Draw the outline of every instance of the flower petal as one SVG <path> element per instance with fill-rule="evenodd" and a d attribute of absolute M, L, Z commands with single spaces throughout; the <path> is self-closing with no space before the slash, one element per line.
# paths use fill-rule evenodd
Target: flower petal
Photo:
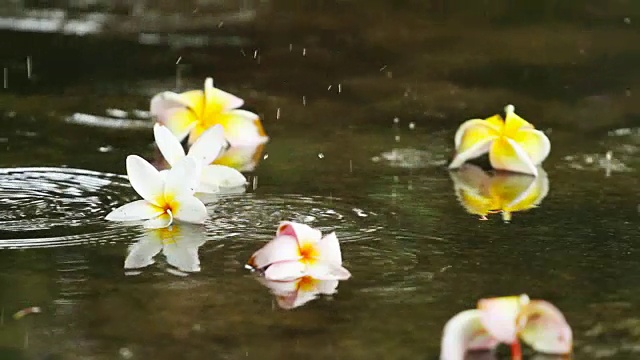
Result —
<path fill-rule="evenodd" d="M 514 141 L 526 152 L 534 165 L 539 165 L 547 158 L 550 152 L 550 141 L 544 133 L 538 130 L 525 128 L 527 129 L 521 129 L 513 134 L 511 138 Z"/>
<path fill-rule="evenodd" d="M 154 96 L 150 103 L 150 115 L 158 122 L 165 124 L 175 110 L 182 109 L 189 106 L 180 95 L 169 91 L 165 91 Z"/>
<path fill-rule="evenodd" d="M 164 188 L 164 182 L 162 177 L 159 173 L 157 169 L 144 159 L 136 155 L 129 155 L 126 160 L 126 165 L 128 177 L 131 184 L 134 189 L 141 197 L 154 205 L 159 206 L 164 205 L 158 200 L 158 196 L 162 196 Z"/>
<path fill-rule="evenodd" d="M 257 269 L 262 269 L 272 264 L 280 262 L 297 262 L 301 257 L 299 246 L 295 237 L 286 235 L 280 235 L 282 236 L 277 236 L 252 255 L 247 264 Z"/>
<path fill-rule="evenodd" d="M 350 272 L 344 267 L 340 266 L 319 261 L 307 264 L 305 271 L 305 275 L 316 279 L 323 280 L 348 280 L 351 276 Z"/>
<path fill-rule="evenodd" d="M 183 157 L 167 172 L 164 190 L 164 198 L 168 201 L 193 195 L 198 185 L 200 175 L 198 172 L 198 166 L 194 159 L 187 157 Z"/>
<path fill-rule="evenodd" d="M 496 137 L 491 136 L 483 139 L 480 139 L 470 147 L 460 147 L 466 149 L 463 151 L 458 151 L 450 164 L 448 168 L 453 169 L 460 167 L 464 163 L 469 160 L 479 157 L 487 153 L 490 149 L 492 144 L 496 138 Z"/>
<path fill-rule="evenodd" d="M 485 120 L 481 119 L 473 119 L 465 121 L 457 130 L 454 139 L 455 149 L 460 152 L 460 148 L 463 144 L 463 137 L 475 136 L 479 139 L 494 135 L 496 136 L 500 134 L 504 124 L 504 122 L 498 114 Z M 466 134 L 469 129 L 472 129 L 470 133 Z M 467 141 L 470 141 L 474 139 L 468 138 Z M 471 145 L 467 144 L 468 148 Z"/>
<path fill-rule="evenodd" d="M 155 218 L 148 220 L 143 223 L 144 227 L 148 229 L 158 229 L 165 228 L 171 225 L 173 221 L 173 217 L 170 211 L 168 211 Z"/>
<path fill-rule="evenodd" d="M 201 118 L 204 113 L 205 105 L 205 98 L 203 90 L 191 90 L 179 94 L 182 103 L 184 103 L 195 116 L 197 118 Z"/>
<path fill-rule="evenodd" d="M 305 265 L 298 261 L 286 261 L 282 262 L 278 262 L 268 266 L 264 272 L 264 277 L 269 280 L 284 281 L 289 281 L 297 279 L 305 275 Z"/>
<path fill-rule="evenodd" d="M 239 108 L 245 103 L 241 98 L 216 88 L 213 85 L 213 79 L 209 77 L 205 79 L 204 91 L 206 102 L 206 112 L 204 115 L 207 119 L 213 114 L 217 114 L 221 112 Z"/>
<path fill-rule="evenodd" d="M 514 343 L 517 339 L 518 330 L 525 324 L 518 324 L 518 317 L 523 307 L 529 303 L 529 299 L 527 295 L 522 295 L 518 296 L 500 297 L 495 298 L 481 299 L 478 303 L 478 308 L 481 314 L 480 319 L 484 328 L 496 339 L 503 343 L 510 344 Z"/>
<path fill-rule="evenodd" d="M 137 269 L 146 267 L 154 263 L 153 257 L 161 251 L 163 246 L 162 240 L 158 237 L 157 230 L 151 230 L 142 234 L 138 241 L 129 247 L 127 256 L 125 260 L 124 267 L 126 269 Z"/>
<path fill-rule="evenodd" d="M 159 122 L 167 127 L 180 142 L 195 128 L 198 123 L 198 116 L 189 108 L 184 107 L 170 110 L 166 113 L 165 120 Z"/>
<path fill-rule="evenodd" d="M 280 223 L 277 231 L 276 236 L 286 235 L 293 236 L 297 240 L 300 247 L 304 244 L 311 243 L 316 243 L 321 240 L 322 235 L 320 231 L 312 228 L 308 225 L 289 221 L 285 221 Z"/>
<path fill-rule="evenodd" d="M 505 108 L 505 125 L 504 134 L 508 137 L 512 137 L 518 130 L 525 129 L 533 129 L 534 126 L 519 116 L 515 112 L 515 107 L 512 105 L 507 105 Z"/>
<path fill-rule="evenodd" d="M 520 334 L 523 341 L 537 351 L 552 354 L 569 354 L 572 350 L 572 331 L 565 318 L 559 310 L 555 306 L 548 302 L 541 300 L 534 300 L 526 307 L 522 317 L 526 318 L 526 324 Z"/>
<path fill-rule="evenodd" d="M 481 315 L 479 310 L 467 310 L 457 314 L 448 321 L 443 330 L 443 334 L 441 342 L 441 347 L 440 360 L 463 360 L 467 351 L 482 350 L 491 350 L 497 346 L 499 342 L 490 336 L 483 326 L 480 319 Z"/>
<path fill-rule="evenodd" d="M 155 141 L 161 153 L 169 165 L 173 166 L 176 162 L 185 156 L 185 153 L 183 148 L 179 141 L 168 128 L 158 123 L 154 124 L 154 135 Z"/>
<path fill-rule="evenodd" d="M 255 170 L 256 166 L 262 157 L 262 153 L 264 148 L 264 144 L 258 144 L 260 145 L 242 146 L 237 146 L 226 149 L 218 158 L 214 160 L 213 164 L 223 165 L 237 169 L 237 170 L 246 172 Z"/>
<path fill-rule="evenodd" d="M 205 205 L 198 199 L 192 195 L 187 195 L 185 196 L 176 198 L 173 210 L 173 215 L 176 219 L 184 222 L 200 224 L 205 222 L 207 215 L 207 211 Z"/>
<path fill-rule="evenodd" d="M 119 207 L 108 214 L 104 219 L 111 221 L 133 221 L 150 219 L 158 216 L 165 212 L 163 208 L 158 207 L 145 200 L 138 200 Z"/>
<path fill-rule="evenodd" d="M 318 260 L 325 263 L 340 266 L 342 265 L 342 259 L 339 241 L 334 231 L 322 238 L 319 242 L 317 246 L 318 253 Z"/>
<path fill-rule="evenodd" d="M 224 130 L 221 125 L 216 125 L 204 131 L 201 135 L 193 144 L 188 151 L 188 155 L 204 165 L 207 165 L 213 162 L 219 155 L 225 145 Z"/>
<path fill-rule="evenodd" d="M 537 169 L 525 151 L 514 141 L 505 137 L 501 137 L 493 142 L 489 152 L 489 156 L 492 167 L 496 169 L 522 173 L 537 176 Z"/>
<path fill-rule="evenodd" d="M 224 127 L 225 139 L 233 146 L 248 146 L 261 144 L 267 142 L 269 138 L 266 134 L 259 118 L 257 114 L 244 110 L 231 110 L 218 115 L 216 123 L 220 124 Z"/>
<path fill-rule="evenodd" d="M 248 180 L 238 170 L 222 165 L 209 165 L 202 168 L 201 184 L 206 184 L 215 185 L 221 187 L 237 187 L 244 186 Z"/>

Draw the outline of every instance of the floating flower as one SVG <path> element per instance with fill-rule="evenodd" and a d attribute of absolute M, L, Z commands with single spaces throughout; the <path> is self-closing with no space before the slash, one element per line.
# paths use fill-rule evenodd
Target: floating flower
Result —
<path fill-rule="evenodd" d="M 232 146 L 227 149 L 213 162 L 214 164 L 223 165 L 236 169 L 243 172 L 249 172 L 254 170 L 261 159 L 264 148 L 264 144 L 257 144 L 259 145 L 247 146 Z"/>
<path fill-rule="evenodd" d="M 278 304 L 281 308 L 289 310 L 303 305 L 317 298 L 321 295 L 335 295 L 339 282 L 338 280 L 320 280 L 307 276 L 290 281 L 274 281 L 268 280 L 262 277 L 258 278 L 261 283 L 270 289 L 275 296 Z"/>
<path fill-rule="evenodd" d="M 196 190 L 197 192 L 210 193 L 215 193 L 219 192 L 221 187 L 226 188 L 233 188 L 245 186 L 246 179 L 238 170 L 222 165 L 210 165 L 212 161 L 218 157 L 224 145 L 223 129 L 219 124 L 205 131 L 194 143 L 186 155 L 182 146 L 175 136 L 164 126 L 159 124 L 155 124 L 154 129 L 154 135 L 157 146 L 168 164 L 172 166 L 185 157 L 189 157 L 195 160 L 197 167 L 197 172 L 199 179 L 199 185 Z"/>
<path fill-rule="evenodd" d="M 542 168 L 538 166 L 538 177 L 522 174 L 499 172 L 491 175 L 483 171 L 480 167 L 470 164 L 464 164 L 456 171 L 449 172 L 454 184 L 454 190 L 459 201 L 469 213 L 478 215 L 485 221 L 487 215 L 493 213 L 501 213 L 504 221 L 510 221 L 512 213 L 527 210 L 539 205 L 549 192 L 549 182 L 547 174 Z"/>
<path fill-rule="evenodd" d="M 269 280 L 282 281 L 294 280 L 305 276 L 309 276 L 319 280 L 347 280 L 351 275 L 342 265 L 342 260 L 339 242 L 334 232 L 323 237 L 320 231 L 312 228 L 307 225 L 293 222 L 282 222 L 277 230 L 276 237 L 259 250 L 253 254 L 248 263 L 251 267 L 263 271 L 265 278 Z"/>
<path fill-rule="evenodd" d="M 167 263 L 184 272 L 200 272 L 200 263 L 198 255 L 198 250 L 207 240 L 203 231 L 195 226 L 186 224 L 174 224 L 165 228 L 149 230 L 145 231 L 135 244 L 130 246 L 125 262 L 124 267 L 127 270 L 141 269 L 154 263 L 153 259 L 161 250 L 166 258 Z M 129 274 L 135 274 L 130 271 Z"/>
<path fill-rule="evenodd" d="M 143 199 L 122 206 L 114 210 L 106 216 L 106 220 L 115 221 L 131 221 L 148 220 L 143 224 L 147 228 L 162 228 L 171 225 L 174 218 L 181 221 L 193 223 L 203 223 L 208 215 L 203 203 L 193 195 L 197 186 L 197 164 L 191 157 L 185 157 L 176 163 L 164 176 L 155 168 L 145 160 L 135 155 L 129 155 L 126 161 L 127 173 L 131 184 L 134 189 Z"/>
<path fill-rule="evenodd" d="M 450 169 L 457 168 L 467 161 L 489 153 L 489 159 L 493 168 L 503 170 L 523 173 L 538 176 L 537 167 L 548 155 L 550 151 L 550 141 L 543 132 L 536 130 L 534 126 L 516 114 L 513 104 L 505 107 L 506 116 L 505 120 L 498 114 L 484 120 L 480 119 L 474 119 L 464 122 L 458 129 L 455 135 L 455 142 L 456 154 L 449 167 Z"/>
<path fill-rule="evenodd" d="M 518 338 L 530 346 L 536 351 L 549 354 L 569 354 L 572 350 L 572 331 L 561 312 L 550 303 L 542 300 L 530 300 L 527 295 L 483 299 L 478 302 L 478 309 L 461 312 L 448 321 L 444 328 L 442 340 L 440 360 L 464 360 L 467 351 L 493 350 L 500 342 L 511 345 L 513 359 L 521 359 L 521 350 Z"/>
<path fill-rule="evenodd" d="M 228 142 L 233 146 L 260 144 L 265 142 L 269 139 L 265 133 L 258 115 L 248 111 L 237 109 L 245 103 L 242 99 L 214 87 L 212 78 L 206 78 L 204 85 L 204 90 L 193 90 L 178 94 L 166 91 L 156 95 L 151 99 L 150 113 L 162 124 L 168 127 L 180 141 L 189 135 L 188 143 L 192 144 L 203 132 L 214 125 L 219 124 L 224 128 L 224 135 Z"/>

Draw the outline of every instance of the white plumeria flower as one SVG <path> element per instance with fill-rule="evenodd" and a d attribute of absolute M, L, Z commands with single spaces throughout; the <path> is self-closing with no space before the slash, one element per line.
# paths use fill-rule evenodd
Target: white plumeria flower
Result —
<path fill-rule="evenodd" d="M 144 228 L 162 228 L 171 225 L 174 218 L 181 221 L 192 223 L 204 223 L 207 216 L 205 205 L 198 199 L 194 195 L 197 184 L 197 164 L 191 157 L 185 157 L 176 163 L 174 167 L 162 176 L 159 171 L 148 162 L 137 155 L 129 155 L 126 161 L 127 173 L 131 184 L 134 189 L 143 199 L 122 206 L 114 210 L 106 216 L 105 220 L 116 221 L 134 221 L 147 220 L 144 224 Z"/>
<path fill-rule="evenodd" d="M 183 158 L 188 157 L 195 160 L 197 167 L 197 176 L 199 184 L 195 192 L 208 193 L 216 193 L 220 191 L 220 188 L 237 188 L 245 185 L 246 179 L 238 170 L 222 165 L 210 164 L 216 159 L 223 149 L 225 142 L 222 126 L 217 125 L 205 131 L 195 142 L 186 154 L 178 139 L 174 136 L 168 128 L 160 124 L 156 123 L 154 127 L 154 135 L 156 143 L 160 151 L 167 162 L 172 167 Z"/>
<path fill-rule="evenodd" d="M 181 224 L 174 224 L 166 228 L 148 230 L 139 238 L 137 242 L 130 246 L 124 265 L 125 270 L 132 270 L 144 268 L 154 263 L 154 257 L 162 251 L 166 259 L 167 263 L 184 272 L 200 272 L 200 263 L 198 254 L 198 250 L 207 240 L 204 232 L 195 225 Z"/>

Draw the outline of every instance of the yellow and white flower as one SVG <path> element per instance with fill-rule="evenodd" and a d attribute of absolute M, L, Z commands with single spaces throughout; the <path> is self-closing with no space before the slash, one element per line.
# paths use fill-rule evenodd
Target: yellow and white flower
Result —
<path fill-rule="evenodd" d="M 456 154 L 448 168 L 452 169 L 457 168 L 467 161 L 489 153 L 489 159 L 493 168 L 501 170 L 530 174 L 536 176 L 538 175 L 537 166 L 545 160 L 550 151 L 550 141 L 544 133 L 534 128 L 534 126 L 516 114 L 513 104 L 505 107 L 506 116 L 504 120 L 499 114 L 486 119 L 474 119 L 464 122 L 458 129 L 455 135 L 455 142 Z"/>
<path fill-rule="evenodd" d="M 440 360 L 464 360 L 468 351 L 492 350 L 500 343 L 511 345 L 512 359 L 521 359 L 521 349 L 518 337 L 536 351 L 549 354 L 569 354 L 572 350 L 572 331 L 565 318 L 555 306 L 545 300 L 530 300 L 528 296 L 524 295 L 481 299 L 478 303 L 477 309 L 464 311 L 451 318 L 444 327 L 441 348 Z"/>
<path fill-rule="evenodd" d="M 246 179 L 238 170 L 223 165 L 211 164 L 220 154 L 225 144 L 222 126 L 217 125 L 205 131 L 194 143 L 186 155 L 182 146 L 175 136 L 164 126 L 156 123 L 154 127 L 154 135 L 156 143 L 161 153 L 169 165 L 173 166 L 185 157 L 189 157 L 193 159 L 197 166 L 196 172 L 199 184 L 195 192 L 208 193 L 218 193 L 221 188 L 236 188 L 243 187 L 246 183 Z"/>
<path fill-rule="evenodd" d="M 146 220 L 143 227 L 150 228 L 162 228 L 171 225 L 174 219 L 191 223 L 204 223 L 208 213 L 203 203 L 193 195 L 198 184 L 197 165 L 194 159 L 190 157 L 185 157 L 179 161 L 163 176 L 158 170 L 145 160 L 135 155 L 129 155 L 126 161 L 127 172 L 129 180 L 133 188 L 143 199 L 126 204 L 114 210 L 106 216 L 105 220 L 116 221 L 135 221 Z"/>
<path fill-rule="evenodd" d="M 224 128 L 224 136 L 231 146 L 252 145 L 266 142 L 268 138 L 257 115 L 249 111 L 238 109 L 245 103 L 242 99 L 214 87 L 212 78 L 206 78 L 204 85 L 204 90 L 191 90 L 180 94 L 167 91 L 157 94 L 152 98 L 150 106 L 150 113 L 160 123 L 168 127 L 171 131 L 180 141 L 189 135 L 188 143 L 192 145 L 203 132 L 214 125 L 219 124 Z"/>

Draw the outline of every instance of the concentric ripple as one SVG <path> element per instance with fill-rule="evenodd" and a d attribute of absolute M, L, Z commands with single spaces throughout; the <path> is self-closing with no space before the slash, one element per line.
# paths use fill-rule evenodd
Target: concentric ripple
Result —
<path fill-rule="evenodd" d="M 124 176 L 76 169 L 56 168 L 11 168 L 0 170 L 0 248 L 15 248 L 65 246 L 97 242 L 104 242 L 122 235 L 126 228 L 111 226 L 102 219 L 112 208 L 125 202 L 124 195 L 130 193 L 128 182 Z"/>

